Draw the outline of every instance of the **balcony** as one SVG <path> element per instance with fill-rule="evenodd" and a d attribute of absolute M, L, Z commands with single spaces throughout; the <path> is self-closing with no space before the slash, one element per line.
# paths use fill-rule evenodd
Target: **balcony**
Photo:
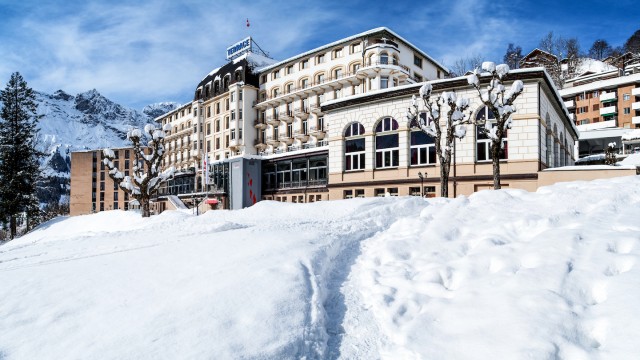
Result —
<path fill-rule="evenodd" d="M 311 109 L 311 112 L 317 115 L 323 115 L 323 113 L 321 111 L 321 106 L 319 105 L 312 105 L 310 109 Z"/>
<path fill-rule="evenodd" d="M 255 120 L 254 121 L 254 127 L 260 129 L 262 129 L 266 127 L 267 126 L 264 120 L 257 119 Z"/>
<path fill-rule="evenodd" d="M 632 95 L 640 97 L 640 87 L 632 89 Z"/>
<path fill-rule="evenodd" d="M 606 106 L 608 107 L 604 107 L 600 108 L 600 116 L 604 116 L 616 114 L 617 112 L 616 106 Z"/>
<path fill-rule="evenodd" d="M 281 120 L 285 121 L 289 123 L 293 121 L 294 120 L 294 116 L 292 111 L 288 110 L 287 111 L 280 113 L 278 118 Z"/>
<path fill-rule="evenodd" d="M 576 114 L 572 113 L 569 113 L 569 119 L 574 122 L 576 121 Z"/>
<path fill-rule="evenodd" d="M 288 144 L 286 145 L 291 145 L 293 142 L 293 138 L 285 134 L 280 134 L 278 138 L 279 141 Z"/>
<path fill-rule="evenodd" d="M 390 58 L 385 61 L 377 61 L 367 60 L 363 66 L 357 72 L 359 75 L 362 74 L 373 77 L 380 73 L 382 67 L 383 68 L 390 69 L 402 74 L 407 78 L 411 76 L 411 72 L 408 66 L 400 64 L 397 60 Z M 393 71 L 384 74 L 394 73 L 394 71 Z M 400 78 L 400 81 L 406 80 L 401 78 Z"/>
<path fill-rule="evenodd" d="M 299 139 L 303 141 L 306 141 L 309 137 L 309 135 L 304 133 L 302 130 L 294 130 L 294 138 Z"/>
<path fill-rule="evenodd" d="M 612 102 L 617 100 L 617 92 L 613 91 L 614 92 L 601 93 L 599 99 L 600 97 L 600 102 Z"/>
<path fill-rule="evenodd" d="M 276 126 L 280 124 L 280 122 L 279 115 L 267 115 L 266 117 L 266 121 L 268 124 Z"/>
<path fill-rule="evenodd" d="M 632 118 L 632 124 L 640 124 L 640 116 L 635 116 L 633 117 Z"/>
<path fill-rule="evenodd" d="M 633 104 L 632 102 L 631 108 L 634 110 L 640 110 L 640 102 L 634 102 Z"/>
<path fill-rule="evenodd" d="M 266 145 L 263 141 L 259 139 L 255 139 L 254 142 L 254 147 L 259 148 L 264 148 Z"/>
<path fill-rule="evenodd" d="M 309 108 L 306 106 L 302 106 L 300 107 L 296 107 L 294 110 L 295 116 L 296 116 L 302 119 L 307 119 L 309 116 Z"/>
<path fill-rule="evenodd" d="M 564 104 L 567 109 L 570 109 L 575 108 L 575 102 L 574 100 L 570 100 L 568 101 L 564 101 Z"/>
<path fill-rule="evenodd" d="M 271 145 L 275 145 L 279 144 L 279 140 L 272 135 L 267 135 L 266 138 L 266 142 Z"/>
<path fill-rule="evenodd" d="M 615 120 L 611 120 L 593 123 L 589 124 L 579 125 L 577 127 L 579 131 L 584 131 L 600 129 L 605 128 L 611 128 L 616 127 L 616 120 L 614 119 Z"/>
<path fill-rule="evenodd" d="M 324 137 L 325 133 L 324 129 L 320 129 L 315 125 L 311 125 L 309 128 L 309 134 L 314 136 L 318 138 L 318 139 L 322 139 Z"/>
<path fill-rule="evenodd" d="M 235 147 L 242 146 L 243 144 L 243 140 L 241 139 L 231 139 L 230 142 L 229 147 Z"/>

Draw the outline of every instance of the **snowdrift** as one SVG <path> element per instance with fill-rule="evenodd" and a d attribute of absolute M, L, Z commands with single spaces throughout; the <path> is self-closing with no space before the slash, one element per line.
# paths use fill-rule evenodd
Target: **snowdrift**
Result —
<path fill-rule="evenodd" d="M 27 236 L 0 246 L 0 359 L 79 358 L 104 359 L 124 358 L 147 359 L 168 358 L 319 359 L 525 359 L 634 359 L 640 352 L 640 306 L 640 271 L 637 264 L 640 253 L 640 176 L 597 181 L 556 184 L 533 193 L 515 190 L 485 191 L 457 199 L 373 198 L 302 204 L 263 202 L 245 210 L 209 212 L 198 217 L 183 211 L 166 212 L 146 220 L 131 212 L 114 211 L 50 221 Z"/>

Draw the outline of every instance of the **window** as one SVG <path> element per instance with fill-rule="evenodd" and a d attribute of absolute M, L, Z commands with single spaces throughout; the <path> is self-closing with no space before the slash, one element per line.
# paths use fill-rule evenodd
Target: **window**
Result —
<path fill-rule="evenodd" d="M 238 94 L 238 100 L 241 101 L 243 100 L 243 92 L 241 89 Z"/>
<path fill-rule="evenodd" d="M 225 119 L 225 129 L 229 129 L 230 127 L 230 125 L 229 116 L 226 116 Z"/>
<path fill-rule="evenodd" d="M 485 126 L 480 125 L 476 125 L 476 155 L 477 161 L 488 161 L 492 159 L 490 149 L 492 140 L 484 133 Z M 485 120 L 490 123 L 495 124 L 495 116 L 486 106 L 483 109 L 479 111 L 476 117 L 476 120 Z M 500 151 L 500 159 L 507 159 L 508 150 L 507 145 L 506 132 L 503 141 L 503 145 Z"/>
<path fill-rule="evenodd" d="M 278 70 L 279 71 L 274 71 L 272 74 L 272 79 L 276 79 L 280 78 L 280 71 Z"/>
<path fill-rule="evenodd" d="M 276 97 L 280 95 L 280 93 L 279 88 L 274 88 L 272 92 L 273 97 Z"/>
<path fill-rule="evenodd" d="M 353 190 L 344 190 L 343 194 L 344 192 L 343 198 L 345 199 L 349 199 L 353 198 Z"/>
<path fill-rule="evenodd" d="M 293 90 L 293 83 L 290 83 L 286 85 L 285 89 L 286 93 L 291 93 Z"/>
<path fill-rule="evenodd" d="M 380 80 L 380 89 L 385 89 L 389 87 L 389 77 L 385 76 L 382 76 Z"/>
<path fill-rule="evenodd" d="M 230 101 L 233 102 L 234 102 L 235 95 L 232 91 L 230 94 Z"/>
<path fill-rule="evenodd" d="M 343 53 L 343 49 L 341 48 L 339 49 L 334 50 L 333 55 L 334 55 L 333 58 L 338 58 L 342 57 Z"/>
<path fill-rule="evenodd" d="M 324 83 L 325 77 L 325 75 L 323 74 L 318 74 L 316 77 L 316 83 L 320 84 L 323 83 Z"/>
<path fill-rule="evenodd" d="M 324 56 L 325 58 L 324 54 L 323 54 L 316 56 L 316 64 L 320 64 L 325 62 Z"/>
<path fill-rule="evenodd" d="M 422 58 L 421 58 L 418 56 L 414 54 L 414 65 L 418 66 L 418 67 L 422 68 Z"/>
<path fill-rule="evenodd" d="M 289 65 L 291 66 L 287 66 L 286 69 L 286 74 L 292 74 L 293 72 L 293 65 Z"/>
<path fill-rule="evenodd" d="M 342 77 L 343 76 L 343 72 L 341 68 L 337 68 L 339 69 L 335 69 L 333 73 L 334 77 L 334 79 L 338 79 Z"/>
<path fill-rule="evenodd" d="M 414 78 L 416 82 L 422 82 L 423 80 L 422 76 L 416 73 L 414 73 Z"/>
<path fill-rule="evenodd" d="M 384 197 L 385 195 L 385 189 L 383 188 L 378 188 L 374 189 L 374 196 L 379 197 Z"/>
<path fill-rule="evenodd" d="M 381 53 L 380 56 L 380 64 L 388 64 L 388 54 L 386 53 Z"/>
<path fill-rule="evenodd" d="M 626 114 L 630 114 L 630 108 L 628 107 L 624 108 L 623 109 L 623 113 Z"/>
<path fill-rule="evenodd" d="M 359 43 L 355 43 L 357 44 L 352 44 L 350 47 L 350 52 L 351 54 L 356 53 L 361 51 L 361 44 Z"/>
<path fill-rule="evenodd" d="M 215 122 L 215 131 L 217 132 L 221 131 L 220 126 L 220 119 L 216 119 Z"/>
<path fill-rule="evenodd" d="M 319 131 L 323 131 L 325 130 L 324 119 L 323 117 L 319 117 L 318 120 L 318 129 Z"/>
<path fill-rule="evenodd" d="M 433 138 L 421 131 L 420 130 L 416 131 L 411 131 L 411 144 L 410 153 L 411 165 L 419 165 L 436 164 L 436 153 L 435 144 Z"/>
<path fill-rule="evenodd" d="M 228 111 L 230 106 L 229 99 L 226 99 L 225 104 L 225 111 Z"/>
<path fill-rule="evenodd" d="M 306 60 L 302 60 L 300 63 L 300 68 L 303 69 L 307 69 L 309 67 L 309 63 L 308 65 L 309 60 L 307 58 Z"/>
<path fill-rule="evenodd" d="M 242 109 L 239 109 L 238 112 L 238 119 L 242 120 L 243 116 L 243 112 Z"/>
<path fill-rule="evenodd" d="M 309 86 L 309 82 L 308 78 L 306 78 L 301 80 L 301 88 L 307 88 Z"/>
<path fill-rule="evenodd" d="M 307 120 L 303 120 L 302 125 L 302 132 L 304 135 L 308 135 L 308 122 Z"/>
<path fill-rule="evenodd" d="M 600 91 L 596 90 L 594 91 L 593 92 L 593 98 L 598 98 L 599 94 L 599 92 Z"/>
<path fill-rule="evenodd" d="M 236 119 L 235 114 L 236 116 L 235 110 L 232 110 L 231 113 L 231 120 L 235 120 Z"/>
<path fill-rule="evenodd" d="M 209 135 L 211 134 L 211 123 L 207 123 L 206 126 L 206 134 Z"/>
<path fill-rule="evenodd" d="M 365 196 L 365 194 L 364 189 L 355 189 L 355 197 L 358 198 L 364 198 Z"/>
<path fill-rule="evenodd" d="M 345 139 L 345 171 L 356 170 L 361 170 L 365 168 L 365 138 L 363 137 L 365 130 L 363 125 L 357 122 L 349 125 L 345 131 L 344 135 Z"/>
<path fill-rule="evenodd" d="M 397 129 L 398 129 L 398 124 L 396 120 L 390 117 L 384 117 L 378 124 L 375 130 L 376 168 L 384 168 L 397 167 L 399 164 L 399 145 Z"/>
<path fill-rule="evenodd" d="M 388 188 L 387 190 L 390 196 L 398 196 L 398 188 Z"/>
<path fill-rule="evenodd" d="M 216 114 L 219 114 L 220 112 L 220 104 L 219 102 L 215 104 L 216 109 L 215 113 L 216 111 Z"/>
<path fill-rule="evenodd" d="M 626 101 L 630 100 L 630 94 L 623 94 L 623 100 Z"/>
<path fill-rule="evenodd" d="M 354 74 L 360 69 L 361 65 L 360 63 L 356 63 L 352 65 L 351 68 L 352 73 Z"/>
<path fill-rule="evenodd" d="M 339 89 L 335 89 L 334 92 L 334 99 L 337 99 L 341 97 L 342 95 L 342 90 L 341 88 Z"/>

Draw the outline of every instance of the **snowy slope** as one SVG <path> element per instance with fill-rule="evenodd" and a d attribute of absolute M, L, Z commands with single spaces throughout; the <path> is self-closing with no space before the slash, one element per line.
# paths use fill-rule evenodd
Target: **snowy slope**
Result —
<path fill-rule="evenodd" d="M 636 306 L 640 293 L 640 227 L 636 218 L 640 210 L 640 176 L 602 181 L 563 183 L 532 193 L 512 190 L 486 191 L 458 199 L 372 198 L 304 204 L 261 202 L 245 210 L 209 212 L 198 217 L 187 212 L 173 211 L 146 220 L 131 212 L 114 211 L 51 221 L 30 234 L 0 247 L 0 357 L 8 359 L 69 358 L 112 359 L 116 358 L 369 359 L 633 359 L 640 351 L 640 307 Z"/>

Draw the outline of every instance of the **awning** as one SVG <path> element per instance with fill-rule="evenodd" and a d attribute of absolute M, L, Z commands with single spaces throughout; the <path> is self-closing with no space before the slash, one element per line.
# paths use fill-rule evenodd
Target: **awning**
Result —
<path fill-rule="evenodd" d="M 216 199 L 208 199 L 207 198 L 206 203 L 210 205 L 214 205 L 218 204 L 218 200 Z"/>

